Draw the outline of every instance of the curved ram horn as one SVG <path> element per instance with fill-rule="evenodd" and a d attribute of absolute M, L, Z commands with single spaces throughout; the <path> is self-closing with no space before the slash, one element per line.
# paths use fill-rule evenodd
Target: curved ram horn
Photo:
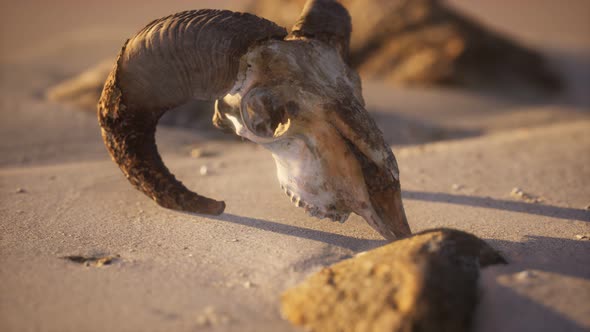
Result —
<path fill-rule="evenodd" d="M 351 19 L 349 13 L 341 4 L 334 0 L 308 0 L 305 5 L 300 17 L 296 23 L 291 29 L 290 36 L 295 37 L 306 37 L 320 40 L 337 48 L 343 59 L 348 63 L 350 37 L 352 29 Z"/>
<path fill-rule="evenodd" d="M 98 116 L 105 144 L 112 157 L 132 184 L 163 207 L 197 213 L 221 214 L 225 207 L 224 202 L 207 198 L 190 191 L 169 172 L 158 153 L 155 141 L 156 123 L 163 113 L 192 99 L 212 100 L 224 95 L 234 85 L 239 67 L 239 59 L 253 44 L 270 39 L 283 39 L 286 35 L 285 29 L 255 15 L 216 10 L 198 10 L 178 13 L 152 22 L 125 44 L 105 85 L 98 107 Z"/>

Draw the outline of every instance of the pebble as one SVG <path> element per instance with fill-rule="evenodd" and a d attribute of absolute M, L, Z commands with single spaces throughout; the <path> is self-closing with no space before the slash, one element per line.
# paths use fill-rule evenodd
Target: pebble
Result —
<path fill-rule="evenodd" d="M 452 187 L 453 190 L 458 191 L 463 189 L 464 187 L 463 185 L 459 184 L 453 184 Z"/>
<path fill-rule="evenodd" d="M 575 235 L 575 237 L 577 240 L 590 240 L 590 236 L 586 234 L 579 234 Z"/>
<path fill-rule="evenodd" d="M 246 288 L 253 288 L 254 286 L 254 284 L 252 282 L 248 281 L 247 281 L 243 283 L 243 286 Z"/>
<path fill-rule="evenodd" d="M 27 191 L 23 188 L 19 188 L 21 187 L 17 188 L 15 192 L 18 193 L 26 193 Z"/>
<path fill-rule="evenodd" d="M 217 152 L 208 149 L 200 148 L 193 148 L 190 153 L 191 157 L 196 158 L 203 158 L 212 157 L 217 155 Z"/>
<path fill-rule="evenodd" d="M 522 281 L 528 280 L 536 277 L 535 273 L 532 271 L 528 270 L 524 270 L 524 271 L 517 273 L 515 276 L 516 279 Z"/>
<path fill-rule="evenodd" d="M 534 195 L 524 192 L 521 188 L 517 187 L 513 188 L 510 194 L 513 197 L 518 198 L 525 201 L 529 203 L 538 203 L 543 201 L 542 198 L 534 196 Z"/>
<path fill-rule="evenodd" d="M 193 158 L 197 158 L 202 157 L 204 153 L 203 149 L 199 148 L 195 148 L 190 151 L 190 156 Z"/>
<path fill-rule="evenodd" d="M 205 176 L 209 174 L 209 170 L 207 166 L 206 165 L 202 165 L 204 166 L 201 166 L 199 171 L 200 173 L 200 175 Z"/>
<path fill-rule="evenodd" d="M 228 316 L 223 314 L 218 313 L 213 306 L 207 306 L 202 312 L 197 315 L 196 321 L 197 325 L 202 327 L 209 326 L 215 326 L 229 323 L 230 320 Z"/>

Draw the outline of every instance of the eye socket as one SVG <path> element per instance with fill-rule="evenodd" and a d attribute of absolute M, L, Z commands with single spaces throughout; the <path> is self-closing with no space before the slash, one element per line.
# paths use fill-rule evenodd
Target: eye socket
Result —
<path fill-rule="evenodd" d="M 287 109 L 286 105 L 294 102 L 286 103 L 269 92 L 261 89 L 257 89 L 250 92 L 246 98 L 244 98 L 241 110 L 243 122 L 248 129 L 257 136 L 267 138 L 276 138 L 286 133 L 290 125 Z"/>

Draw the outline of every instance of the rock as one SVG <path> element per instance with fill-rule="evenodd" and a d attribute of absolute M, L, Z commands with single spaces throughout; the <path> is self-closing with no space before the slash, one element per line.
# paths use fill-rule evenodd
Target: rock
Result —
<path fill-rule="evenodd" d="M 450 7 L 446 2 L 435 0 L 341 0 L 351 14 L 353 30 L 350 47 L 350 62 L 364 78 L 379 79 L 402 85 L 448 85 L 499 90 L 506 93 L 528 95 L 532 93 L 544 94 L 549 91 L 561 90 L 561 78 L 551 69 L 540 53 L 520 45 L 511 39 L 493 31 Z M 288 28 L 293 26 L 306 0 L 256 0 L 248 10 Z"/>
<path fill-rule="evenodd" d="M 221 325 L 226 325 L 230 322 L 230 318 L 228 315 L 218 312 L 215 307 L 211 306 L 207 306 L 209 307 L 204 308 L 202 312 L 198 313 L 196 320 L 196 324 L 201 327 L 213 327 Z"/>
<path fill-rule="evenodd" d="M 207 166 L 205 165 L 204 165 L 200 167 L 200 175 L 205 176 L 209 174 L 209 170 Z"/>
<path fill-rule="evenodd" d="M 311 276 L 301 284 L 286 291 L 281 298 L 283 317 L 293 323 L 311 331 L 469 331 L 471 318 L 478 300 L 477 281 L 480 267 L 506 262 L 499 254 L 483 241 L 472 235 L 460 231 L 445 229 L 438 229 L 419 233 L 330 266 Z"/>
<path fill-rule="evenodd" d="M 350 63 L 364 78 L 379 79 L 402 85 L 448 85 L 482 89 L 493 89 L 512 94 L 525 94 L 538 93 L 542 95 L 562 88 L 561 80 L 540 53 L 520 45 L 514 41 L 483 26 L 474 19 L 465 16 L 439 0 L 342 0 L 352 16 L 353 30 L 350 47 Z M 103 87 L 115 60 L 114 54 L 112 59 L 106 59 L 76 76 L 58 83 L 44 93 L 49 100 L 72 105 L 94 113 Z M 217 132 L 211 123 L 214 107 L 213 101 L 192 101 L 165 114 L 159 124 Z M 294 25 L 306 0 L 254 0 L 245 10 L 272 20 L 278 24 L 289 28 Z M 448 135 L 441 128 L 440 135 Z"/>
<path fill-rule="evenodd" d="M 112 70 L 114 63 L 114 58 L 102 61 L 83 72 L 52 87 L 46 91 L 46 98 L 52 101 L 67 103 L 86 110 L 96 112 L 98 101 L 108 74 Z"/>
<path fill-rule="evenodd" d="M 575 237 L 578 240 L 590 240 L 590 235 L 586 234 L 576 234 Z"/>
<path fill-rule="evenodd" d="M 100 267 L 110 265 L 116 261 L 120 259 L 120 255 L 93 256 L 73 255 L 61 257 L 63 259 L 76 263 L 89 267 L 89 266 Z"/>
<path fill-rule="evenodd" d="M 452 188 L 454 191 L 459 191 L 465 188 L 463 187 L 465 186 L 458 184 L 454 184 L 453 183 Z"/>
<path fill-rule="evenodd" d="M 85 71 L 71 78 L 57 84 L 46 91 L 45 95 L 48 100 L 75 106 L 83 110 L 95 113 L 97 109 L 97 105 L 104 85 L 108 75 L 113 67 L 116 58 L 115 56 L 111 59 L 107 59 L 89 68 Z M 160 119 L 159 123 L 164 125 L 198 129 L 202 130 L 215 129 L 211 122 L 214 111 L 214 102 L 210 101 L 191 101 L 168 112 Z"/>
<path fill-rule="evenodd" d="M 190 155 L 192 158 L 207 158 L 212 157 L 218 155 L 215 151 L 207 149 L 201 147 L 197 147 L 192 149 L 191 148 Z"/>
<path fill-rule="evenodd" d="M 521 281 L 526 281 L 535 278 L 536 275 L 535 275 L 534 271 L 529 270 L 525 270 L 516 274 L 515 275 L 515 279 Z"/>
<path fill-rule="evenodd" d="M 525 201 L 529 203 L 539 203 L 543 201 L 543 199 L 539 197 L 526 192 L 521 189 L 517 187 L 516 187 L 514 188 L 513 188 L 510 194 L 512 197 Z"/>
<path fill-rule="evenodd" d="M 203 156 L 203 149 L 199 148 L 195 148 L 190 151 L 190 156 L 193 158 L 199 158 Z"/>

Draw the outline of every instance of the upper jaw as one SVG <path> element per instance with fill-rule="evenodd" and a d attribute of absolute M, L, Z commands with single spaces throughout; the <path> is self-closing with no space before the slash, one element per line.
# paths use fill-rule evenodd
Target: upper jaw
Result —
<path fill-rule="evenodd" d="M 276 138 L 269 138 L 258 136 L 253 133 L 244 126 L 240 120 L 234 115 L 229 114 L 225 114 L 225 116 L 232 124 L 234 128 L 235 133 L 239 136 L 247 139 L 255 143 L 263 145 L 270 144 L 276 141 Z"/>
<path fill-rule="evenodd" d="M 325 207 L 317 206 L 311 203 L 304 201 L 299 194 L 287 187 L 281 184 L 281 188 L 289 198 L 293 204 L 297 207 L 303 208 L 310 216 L 322 219 L 326 218 L 336 222 L 343 223 L 349 218 L 350 212 L 338 212 L 340 211 L 326 209 Z"/>
<path fill-rule="evenodd" d="M 341 138 L 331 131 L 329 126 L 322 126 L 322 128 L 312 127 L 307 135 L 294 135 L 263 146 L 271 151 L 276 164 L 277 176 L 282 189 L 296 206 L 304 208 L 310 215 L 321 219 L 326 218 L 340 222 L 346 221 L 351 212 L 355 212 L 356 207 L 368 205 L 368 200 L 362 179 L 362 175 L 356 161 L 350 154 L 346 154 L 345 147 Z"/>

